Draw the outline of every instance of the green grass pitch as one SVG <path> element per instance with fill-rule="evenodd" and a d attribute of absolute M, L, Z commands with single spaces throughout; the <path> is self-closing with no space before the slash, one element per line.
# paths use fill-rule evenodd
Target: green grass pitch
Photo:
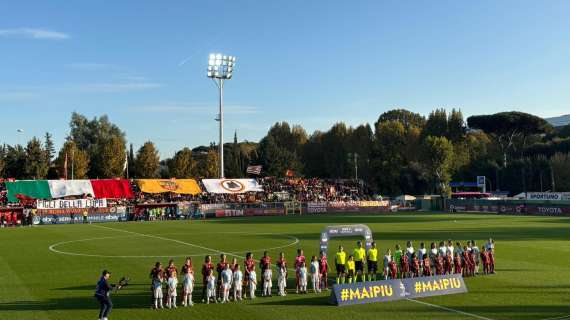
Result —
<path fill-rule="evenodd" d="M 115 282 L 123 275 L 131 277 L 131 285 L 112 296 L 115 307 L 110 319 L 341 319 L 475 319 L 492 320 L 515 319 L 519 320 L 570 319 L 570 218 L 548 217 L 524 217 L 471 214 L 406 213 L 398 214 L 230 218 L 202 221 L 176 221 L 43 226 L 30 228 L 9 228 L 0 230 L 0 319 L 97 319 L 98 305 L 93 296 L 94 286 L 102 269 L 111 269 Z M 213 254 L 215 263 L 220 250 L 242 257 L 247 251 L 253 251 L 257 260 L 266 248 L 275 259 L 279 251 L 284 251 L 289 262 L 293 261 L 296 248 L 303 248 L 307 257 L 318 252 L 320 230 L 326 225 L 364 223 L 372 229 L 381 253 L 397 244 L 404 245 L 406 240 L 413 240 L 416 249 L 421 241 L 429 242 L 450 239 L 456 241 L 477 240 L 479 246 L 490 236 L 496 239 L 497 274 L 465 279 L 469 293 L 405 301 L 341 307 L 328 306 L 329 293 L 301 295 L 290 293 L 287 297 L 258 298 L 253 302 L 207 305 L 197 303 L 194 307 L 171 310 L 151 310 L 148 273 L 155 261 L 167 262 L 172 256 L 180 268 L 185 256 L 191 255 L 197 272 L 205 254 Z M 355 247 L 355 239 L 332 240 L 330 256 L 340 242 L 349 252 Z M 200 294 L 200 279 L 198 275 L 194 301 Z M 292 278 L 288 285 L 290 292 L 293 285 Z"/>

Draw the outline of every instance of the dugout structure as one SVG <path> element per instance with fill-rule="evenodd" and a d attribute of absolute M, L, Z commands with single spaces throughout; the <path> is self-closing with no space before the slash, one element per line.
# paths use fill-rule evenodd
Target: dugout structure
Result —
<path fill-rule="evenodd" d="M 329 226 L 325 227 L 321 233 L 321 237 L 320 250 L 321 251 L 328 255 L 327 253 L 329 240 L 332 238 L 341 237 L 352 237 L 361 235 L 364 239 L 365 245 L 366 250 L 369 250 L 373 241 L 372 233 L 371 229 L 367 226 L 362 224 L 356 224 L 352 225 L 343 225 Z"/>

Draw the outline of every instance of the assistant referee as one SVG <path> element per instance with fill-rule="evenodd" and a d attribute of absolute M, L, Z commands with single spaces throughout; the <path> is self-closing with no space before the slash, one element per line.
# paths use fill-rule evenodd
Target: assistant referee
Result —
<path fill-rule="evenodd" d="M 338 252 L 336 253 L 335 258 L 336 271 L 337 273 L 336 282 L 337 284 L 346 282 L 345 281 L 345 276 L 346 252 L 344 252 L 343 246 L 339 246 Z"/>
<path fill-rule="evenodd" d="M 358 240 L 357 245 L 357 246 L 354 250 L 353 255 L 355 263 L 355 269 L 356 272 L 354 281 L 357 282 L 358 278 L 359 275 L 362 282 L 365 282 L 364 266 L 366 258 L 366 251 L 362 246 L 362 242 Z"/>
<path fill-rule="evenodd" d="M 371 246 L 371 247 L 368 251 L 367 259 L 368 263 L 367 268 L 369 281 L 375 281 L 376 279 L 377 272 L 378 268 L 378 250 L 376 247 L 376 243 L 372 241 Z"/>

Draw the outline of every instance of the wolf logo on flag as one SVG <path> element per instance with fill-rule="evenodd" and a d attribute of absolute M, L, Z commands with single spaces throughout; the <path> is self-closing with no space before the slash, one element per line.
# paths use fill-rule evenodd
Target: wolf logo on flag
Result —
<path fill-rule="evenodd" d="M 228 191 L 233 193 L 237 193 L 240 192 L 245 189 L 245 187 L 240 181 L 234 180 L 222 180 L 220 183 L 222 188 L 223 188 Z"/>

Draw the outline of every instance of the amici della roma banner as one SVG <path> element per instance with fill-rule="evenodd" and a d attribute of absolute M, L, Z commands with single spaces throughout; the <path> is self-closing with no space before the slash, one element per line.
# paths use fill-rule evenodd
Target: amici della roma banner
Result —
<path fill-rule="evenodd" d="M 201 190 L 196 180 L 192 179 L 138 179 L 136 181 L 138 185 L 142 192 L 147 193 L 166 193 L 170 192 L 180 194 L 186 194 L 195 195 L 201 193 Z"/>
<path fill-rule="evenodd" d="M 331 295 L 331 303 L 340 306 L 381 302 L 405 299 L 409 299 L 441 295 L 463 293 L 467 293 L 467 288 L 461 275 L 459 274 L 412 278 L 384 280 L 383 281 L 363 282 L 347 284 L 338 284 L 334 285 Z"/>
<path fill-rule="evenodd" d="M 124 179 L 105 179 L 101 180 L 21 180 L 10 182 L 6 182 L 6 186 L 8 193 L 8 198 L 9 202 L 18 202 L 18 196 L 23 196 L 28 198 L 46 200 L 62 198 L 73 196 L 86 197 L 99 199 L 110 198 L 133 198 L 133 194 L 128 180 Z"/>
<path fill-rule="evenodd" d="M 203 179 L 202 181 L 208 193 L 227 194 L 236 194 L 248 192 L 263 192 L 262 186 L 254 179 Z"/>

